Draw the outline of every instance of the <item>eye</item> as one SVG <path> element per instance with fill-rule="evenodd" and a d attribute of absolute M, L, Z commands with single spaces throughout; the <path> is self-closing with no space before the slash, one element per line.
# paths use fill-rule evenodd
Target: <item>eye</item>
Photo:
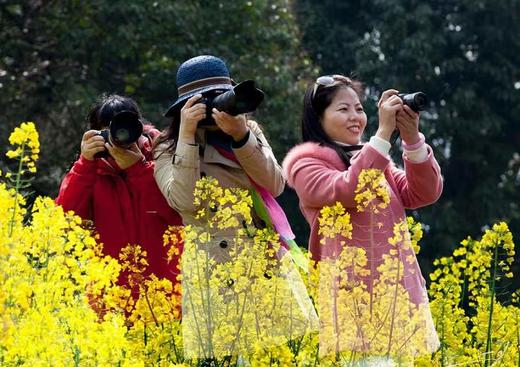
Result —
<path fill-rule="evenodd" d="M 364 112 L 364 111 L 363 107 L 358 107 L 357 110 L 357 112 L 361 112 L 359 113 L 363 112 Z"/>

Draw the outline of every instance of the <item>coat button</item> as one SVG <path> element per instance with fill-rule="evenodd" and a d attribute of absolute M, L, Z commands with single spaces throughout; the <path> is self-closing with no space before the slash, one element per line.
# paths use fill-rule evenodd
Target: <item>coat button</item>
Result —
<path fill-rule="evenodd" d="M 225 248 L 229 245 L 228 244 L 226 240 L 222 240 L 219 244 L 220 247 L 224 249 Z"/>

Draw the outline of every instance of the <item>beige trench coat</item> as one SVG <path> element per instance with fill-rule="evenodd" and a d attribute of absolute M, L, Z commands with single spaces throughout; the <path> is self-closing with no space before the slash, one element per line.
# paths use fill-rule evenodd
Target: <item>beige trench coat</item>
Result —
<path fill-rule="evenodd" d="M 205 175 L 216 178 L 222 188 L 235 187 L 249 189 L 252 185 L 248 175 L 259 185 L 263 187 L 276 197 L 283 192 L 285 185 L 281 167 L 278 163 L 262 131 L 256 122 L 249 120 L 248 124 L 250 132 L 247 142 L 241 147 L 233 150 L 240 165 L 224 157 L 213 147 L 205 144 L 205 130 L 201 129 L 197 130 L 195 145 L 178 143 L 174 154 L 170 152 L 162 152 L 163 146 L 159 146 L 156 156 L 155 175 L 158 186 L 172 208 L 178 211 L 182 217 L 184 225 L 201 225 L 200 221 L 195 219 L 197 208 L 193 202 L 193 194 L 196 181 Z M 231 231 L 212 231 L 211 236 L 211 255 L 219 262 L 229 259 L 229 249 L 227 245 L 230 236 L 235 236 Z"/>
<path fill-rule="evenodd" d="M 292 260 L 287 267 L 281 266 L 282 273 L 280 277 L 271 278 L 257 275 L 249 278 L 239 275 L 239 279 L 230 279 L 240 284 L 249 279 L 250 285 L 241 290 L 229 288 L 234 283 L 224 283 L 204 281 L 205 268 L 199 264 L 203 259 L 189 251 L 182 261 L 183 285 L 183 297 L 182 302 L 184 351 L 187 358 L 219 358 L 230 355 L 246 355 L 252 353 L 256 341 L 264 345 L 297 338 L 317 328 L 318 322 L 317 316 L 304 284 Z M 250 132 L 247 142 L 234 151 L 239 164 L 224 157 L 210 145 L 205 145 L 204 130 L 198 129 L 195 145 L 179 143 L 173 153 L 165 152 L 156 156 L 155 175 L 158 185 L 170 205 L 179 212 L 185 225 L 204 226 L 196 217 L 198 207 L 193 204 L 193 194 L 196 182 L 203 175 L 215 177 L 223 188 L 235 187 L 249 189 L 253 186 L 248 176 L 276 197 L 283 191 L 285 184 L 281 168 L 257 123 L 253 121 L 248 121 Z M 236 264 L 231 251 L 235 245 L 236 229 L 221 230 L 205 228 L 211 236 L 205 255 L 222 264 Z M 209 325 L 206 329 L 197 325 Z M 266 254 L 256 254 L 263 258 Z"/>

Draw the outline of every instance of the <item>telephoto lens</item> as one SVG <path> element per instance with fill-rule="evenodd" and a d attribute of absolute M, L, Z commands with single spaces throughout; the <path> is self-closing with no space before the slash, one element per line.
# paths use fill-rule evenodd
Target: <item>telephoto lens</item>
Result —
<path fill-rule="evenodd" d="M 213 105 L 217 110 L 226 112 L 232 115 L 236 115 L 255 111 L 258 106 L 260 105 L 264 98 L 264 94 L 261 90 L 256 88 L 254 80 L 247 80 L 237 85 L 233 89 L 226 92 L 215 97 L 213 101 Z"/>
<path fill-rule="evenodd" d="M 403 102 L 406 105 L 416 112 L 422 111 L 427 109 L 429 101 L 427 95 L 422 92 L 416 92 L 412 93 L 401 93 L 397 95 Z"/>
<path fill-rule="evenodd" d="M 114 116 L 110 123 L 109 132 L 110 130 L 110 140 L 112 144 L 121 147 L 129 146 L 137 141 L 143 132 L 143 124 L 136 113 L 129 111 L 121 111 Z"/>
<path fill-rule="evenodd" d="M 211 116 L 211 112 L 213 108 L 227 113 L 234 116 L 255 111 L 262 102 L 264 98 L 264 93 L 260 89 L 256 88 L 254 80 L 246 80 L 233 87 L 233 89 L 227 91 L 215 90 L 203 94 L 203 98 L 199 101 L 207 106 L 206 112 L 208 117 L 199 122 L 198 126 L 215 125 L 215 122 Z"/>

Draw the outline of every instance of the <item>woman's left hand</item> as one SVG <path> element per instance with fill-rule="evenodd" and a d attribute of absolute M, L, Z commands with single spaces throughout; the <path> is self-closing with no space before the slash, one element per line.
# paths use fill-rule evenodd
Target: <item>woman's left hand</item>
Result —
<path fill-rule="evenodd" d="M 403 109 L 397 113 L 396 118 L 396 126 L 400 133 L 401 139 L 406 143 L 411 145 L 416 143 L 420 140 L 419 129 L 419 113 L 415 112 L 408 105 L 403 105 Z"/>
<path fill-rule="evenodd" d="M 113 146 L 106 142 L 105 146 L 108 150 L 110 154 L 114 159 L 119 167 L 124 170 L 132 166 L 136 163 L 145 159 L 142 153 L 136 143 L 133 144 L 126 149 L 121 147 Z"/>
<path fill-rule="evenodd" d="M 216 122 L 217 125 L 223 132 L 232 137 L 234 141 L 239 141 L 244 138 L 249 130 L 246 118 L 244 114 L 233 116 L 222 111 L 218 111 L 215 107 L 212 111 L 212 116 Z"/>

